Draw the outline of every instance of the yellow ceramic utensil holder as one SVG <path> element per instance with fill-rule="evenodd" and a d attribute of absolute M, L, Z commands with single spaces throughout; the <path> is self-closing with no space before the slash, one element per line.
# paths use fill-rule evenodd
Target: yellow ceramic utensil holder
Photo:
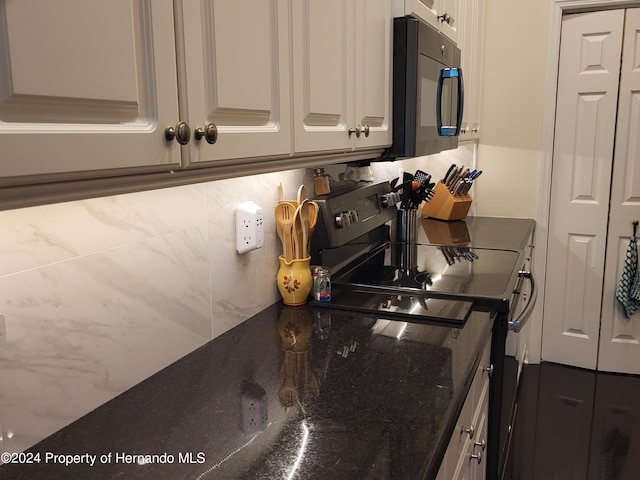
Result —
<path fill-rule="evenodd" d="M 311 291 L 313 282 L 310 267 L 310 257 L 302 259 L 294 259 L 287 262 L 283 256 L 279 256 L 279 269 L 277 275 L 277 286 L 285 305 L 296 306 L 305 304 Z"/>

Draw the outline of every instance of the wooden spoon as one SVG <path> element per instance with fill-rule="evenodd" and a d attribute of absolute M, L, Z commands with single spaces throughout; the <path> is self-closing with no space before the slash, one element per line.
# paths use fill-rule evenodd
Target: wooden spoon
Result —
<path fill-rule="evenodd" d="M 302 233 L 301 232 L 301 237 L 300 258 L 304 259 L 309 256 L 308 239 L 308 233 L 310 225 L 308 213 L 309 212 L 308 205 L 308 201 L 305 197 L 299 205 L 299 215 Z"/>
<path fill-rule="evenodd" d="M 319 207 L 317 203 L 312 201 L 307 202 L 308 208 L 308 217 L 309 225 L 307 233 L 308 237 L 307 246 L 307 253 L 311 252 L 311 239 L 317 222 L 318 216 Z"/>
<path fill-rule="evenodd" d="M 297 195 L 297 199 L 298 205 L 301 205 L 303 201 L 307 199 L 306 190 L 305 185 L 303 184 L 298 188 Z"/>
<path fill-rule="evenodd" d="M 306 258 L 308 255 L 308 230 L 309 226 L 308 213 L 308 200 L 303 199 L 302 203 L 296 208 L 294 215 L 293 235 L 295 258 L 300 259 Z"/>
<path fill-rule="evenodd" d="M 280 237 L 283 247 L 283 254 L 286 261 L 288 262 L 292 261 L 294 257 L 293 248 L 293 240 L 292 236 L 295 208 L 291 203 L 285 202 L 279 202 L 276 206 L 274 212 L 277 228 L 278 236 Z"/>

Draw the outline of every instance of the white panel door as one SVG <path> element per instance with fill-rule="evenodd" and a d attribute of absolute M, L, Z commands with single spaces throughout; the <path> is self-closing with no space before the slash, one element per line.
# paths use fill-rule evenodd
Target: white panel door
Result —
<path fill-rule="evenodd" d="M 605 276 L 598 370 L 626 373 L 640 374 L 640 312 L 636 312 L 630 319 L 626 319 L 620 304 L 615 298 L 615 290 L 620 277 L 634 220 L 640 220 L 640 9 L 628 9 L 626 18 L 618 110 L 615 153 L 613 171 Z"/>
<path fill-rule="evenodd" d="M 173 7 L 171 2 L 116 0 L 107 2 L 100 0 L 0 0 L 0 184 L 25 183 L 23 176 L 62 173 L 65 177 L 76 176 L 82 172 L 101 170 L 100 175 L 111 169 L 142 167 L 165 169 L 180 164 L 180 149 L 175 142 L 168 144 L 164 137 L 164 127 L 178 123 L 178 109 Z"/>
<path fill-rule="evenodd" d="M 353 97 L 354 76 L 354 2 L 339 0 L 297 0 L 292 3 L 293 37 L 294 119 L 294 143 L 296 152 L 307 152 L 329 150 L 336 150 L 350 151 L 353 147 L 352 138 L 347 133 L 349 127 L 355 128 L 351 118 L 348 118 L 350 103 Z"/>
<path fill-rule="evenodd" d="M 597 360 L 611 172 L 624 15 L 624 10 L 616 10 L 570 15 L 563 18 L 552 178 L 548 253 L 545 292 L 542 356 L 544 360 L 595 369 Z"/>
<path fill-rule="evenodd" d="M 185 69 L 180 80 L 181 116 L 186 118 L 193 132 L 208 125 L 215 125 L 218 134 L 214 144 L 204 138 L 194 139 L 185 148 L 190 162 L 200 162 L 288 154 L 291 150 L 289 71 L 289 9 L 286 0 L 268 0 L 257 2 L 250 0 L 186 0 L 181 3 L 183 22 L 179 34 L 183 36 Z"/>
<path fill-rule="evenodd" d="M 378 146 L 390 146 L 392 142 L 391 121 L 392 26 L 391 7 L 391 0 L 360 0 L 356 5 L 355 80 L 355 124 L 369 127 L 367 135 L 362 134 L 356 141 L 356 148 L 364 148 Z"/>
<path fill-rule="evenodd" d="M 465 0 L 438 0 L 438 7 L 440 23 L 440 29 L 442 33 L 456 43 L 459 43 L 460 22 L 461 8 L 465 8 L 460 4 L 465 2 Z"/>

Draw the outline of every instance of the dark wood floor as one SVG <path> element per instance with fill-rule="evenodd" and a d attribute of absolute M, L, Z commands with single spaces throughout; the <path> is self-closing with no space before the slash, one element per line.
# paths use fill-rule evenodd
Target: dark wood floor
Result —
<path fill-rule="evenodd" d="M 510 454 L 508 480 L 640 480 L 640 377 L 596 372 L 548 363 L 537 365 L 526 365 L 523 369 L 518 397 L 518 404 Z"/>

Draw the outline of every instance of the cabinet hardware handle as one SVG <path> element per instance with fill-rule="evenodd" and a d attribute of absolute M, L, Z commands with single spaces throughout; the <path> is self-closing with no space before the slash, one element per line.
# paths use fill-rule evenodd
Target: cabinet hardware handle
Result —
<path fill-rule="evenodd" d="M 475 433 L 475 429 L 474 425 L 470 425 L 470 427 L 469 428 L 461 427 L 460 433 L 462 434 L 466 433 L 468 434 L 470 439 L 473 439 Z"/>
<path fill-rule="evenodd" d="M 203 138 L 210 144 L 215 144 L 217 140 L 218 136 L 218 131 L 216 126 L 211 123 L 207 123 L 205 128 L 199 127 L 195 128 L 194 137 L 198 142 Z"/>
<path fill-rule="evenodd" d="M 487 372 L 489 378 L 490 377 L 491 377 L 494 371 L 494 366 L 492 363 L 490 366 L 483 369 L 484 372 Z"/>
<path fill-rule="evenodd" d="M 367 137 L 368 137 L 370 133 L 370 129 L 369 125 L 365 125 L 363 130 L 366 138 Z"/>
<path fill-rule="evenodd" d="M 444 22 L 450 25 L 452 24 L 453 18 L 446 12 L 445 12 L 437 17 L 441 22 Z"/>
<path fill-rule="evenodd" d="M 188 124 L 184 122 L 179 122 L 175 127 L 171 126 L 165 128 L 165 139 L 170 142 L 175 139 L 178 143 L 182 145 L 186 145 L 190 140 L 191 132 L 190 128 Z"/>
<path fill-rule="evenodd" d="M 474 442 L 474 450 L 476 447 L 480 447 L 482 452 L 483 451 L 484 451 L 486 447 L 486 440 L 484 439 L 480 442 Z"/>
<path fill-rule="evenodd" d="M 361 126 L 359 125 L 358 125 L 354 128 L 349 128 L 348 131 L 348 135 L 350 136 L 355 133 L 356 137 L 359 138 L 363 130 Z"/>
<path fill-rule="evenodd" d="M 480 464 L 482 460 L 482 452 L 478 452 L 477 454 L 471 454 L 470 457 L 470 462 L 472 459 L 476 459 L 478 464 Z"/>

